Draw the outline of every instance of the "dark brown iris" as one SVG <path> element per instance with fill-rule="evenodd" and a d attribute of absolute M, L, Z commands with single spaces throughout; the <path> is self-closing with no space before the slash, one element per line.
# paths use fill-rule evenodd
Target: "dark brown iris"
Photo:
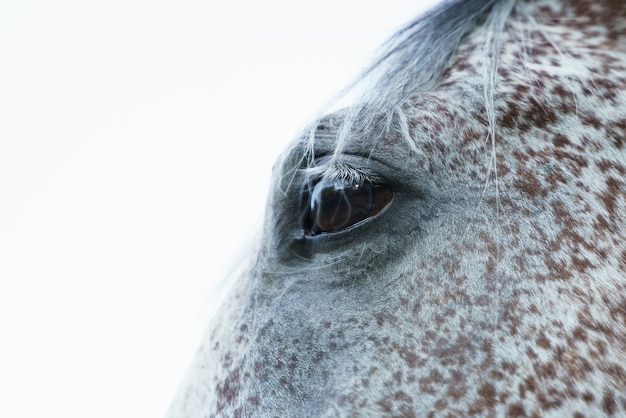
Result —
<path fill-rule="evenodd" d="M 367 182 L 354 182 L 347 180 L 336 180 L 323 180 L 317 183 L 308 195 L 308 201 L 307 214 L 304 220 L 305 234 L 312 235 L 340 231 L 378 214 L 389 204 L 393 196 L 392 190 L 386 186 Z"/>

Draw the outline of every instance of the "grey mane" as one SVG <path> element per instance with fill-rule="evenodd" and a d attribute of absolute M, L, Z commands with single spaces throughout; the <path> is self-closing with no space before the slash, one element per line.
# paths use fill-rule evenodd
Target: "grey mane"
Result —
<path fill-rule="evenodd" d="M 463 38 L 481 24 L 490 25 L 495 32 L 499 32 L 507 18 L 514 2 L 510 0 L 455 0 L 444 2 L 398 31 L 394 36 L 383 45 L 379 52 L 379 56 L 370 67 L 365 70 L 361 76 L 359 82 L 372 78 L 371 86 L 364 98 L 370 103 L 376 103 L 376 107 L 399 106 L 415 93 L 429 90 L 435 88 L 441 75 L 449 65 Z"/>

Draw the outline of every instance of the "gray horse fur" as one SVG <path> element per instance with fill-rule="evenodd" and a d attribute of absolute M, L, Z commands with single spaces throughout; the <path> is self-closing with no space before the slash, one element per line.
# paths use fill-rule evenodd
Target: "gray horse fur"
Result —
<path fill-rule="evenodd" d="M 170 411 L 170 417 L 445 416 L 626 416 L 626 6 L 620 1 L 595 2 L 590 0 L 486 1 L 446 1 L 402 30 L 382 48 L 379 58 L 351 88 L 358 93 L 351 107 L 316 118 L 278 161 L 267 207 L 262 238 L 240 272 L 211 326 Z M 316 234 L 308 233 L 304 224 L 316 186 L 326 179 L 332 184 L 383 185 L 394 192 L 386 208 L 344 228 Z"/>

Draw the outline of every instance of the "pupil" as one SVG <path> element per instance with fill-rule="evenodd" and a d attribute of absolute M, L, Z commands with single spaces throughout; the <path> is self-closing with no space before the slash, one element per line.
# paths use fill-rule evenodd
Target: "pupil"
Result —
<path fill-rule="evenodd" d="M 309 197 L 308 208 L 308 215 L 305 220 L 305 232 L 310 235 L 339 231 L 378 214 L 389 204 L 393 195 L 392 191 L 388 187 L 367 182 L 358 183 L 345 180 L 322 180 L 315 185 Z"/>

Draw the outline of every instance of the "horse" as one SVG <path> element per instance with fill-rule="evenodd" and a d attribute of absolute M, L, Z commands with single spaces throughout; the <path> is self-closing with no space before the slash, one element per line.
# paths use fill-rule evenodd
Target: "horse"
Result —
<path fill-rule="evenodd" d="M 172 405 L 170 417 L 445 416 L 626 416 L 626 4 L 619 0 L 447 0 L 426 12 L 398 31 L 342 97 L 350 97 L 349 104 L 324 109 L 295 139 L 276 163 L 261 238 L 242 263 Z"/>

